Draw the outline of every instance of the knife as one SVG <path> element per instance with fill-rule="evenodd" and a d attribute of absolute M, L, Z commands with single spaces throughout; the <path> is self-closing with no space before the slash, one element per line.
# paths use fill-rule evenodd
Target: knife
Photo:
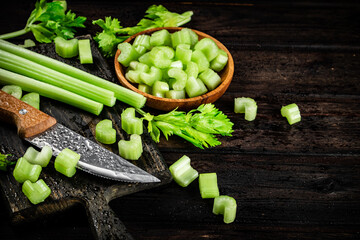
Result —
<path fill-rule="evenodd" d="M 54 156 L 57 156 L 63 149 L 68 148 L 76 152 L 81 155 L 77 168 L 94 175 L 118 181 L 147 183 L 160 182 L 160 180 L 133 164 L 101 146 L 64 126 L 58 123 L 56 119 L 33 107 L 5 92 L 0 90 L 0 119 L 4 121 L 12 123 L 16 125 L 18 130 L 18 135 L 27 141 L 39 148 L 48 145 L 52 148 Z"/>

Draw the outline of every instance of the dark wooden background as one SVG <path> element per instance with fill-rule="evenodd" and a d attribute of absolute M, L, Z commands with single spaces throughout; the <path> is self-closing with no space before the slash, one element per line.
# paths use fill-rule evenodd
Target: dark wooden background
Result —
<path fill-rule="evenodd" d="M 157 2 L 68 1 L 68 7 L 76 13 L 88 18 L 86 30 L 80 30 L 78 34 L 94 34 L 100 29 L 90 24 L 92 20 L 109 16 L 118 17 L 123 26 L 132 26 L 142 18 L 146 9 L 152 4 L 161 3 L 170 10 L 180 12 L 190 10 L 195 11 L 192 20 L 187 26 L 204 32 L 216 38 L 224 44 L 232 54 L 235 62 L 235 73 L 230 87 L 223 97 L 214 104 L 234 122 L 234 136 L 220 138 L 222 145 L 213 149 L 200 150 L 174 136 L 168 141 L 162 139 L 158 146 L 168 165 L 172 163 L 185 154 L 191 158 L 193 167 L 201 173 L 216 171 L 221 194 L 233 196 L 238 205 L 236 222 L 227 225 L 223 223 L 222 216 L 212 215 L 212 200 L 201 199 L 196 181 L 186 188 L 181 188 L 173 182 L 163 186 L 115 199 L 109 203 L 135 239 L 360 239 L 360 31 L 360 4 L 356 1 L 319 1 L 277 2 L 239 1 Z M 0 239 L 93 239 L 86 214 L 80 205 L 37 221 L 16 225 L 11 224 L 6 202 L 0 197 Z M 33 7 L 32 1 L 12 1 L 0 10 L 1 33 L 19 29 L 23 27 Z M 258 115 L 254 122 L 245 121 L 242 115 L 233 113 L 233 98 L 242 96 L 251 97 L 258 102 Z M 281 105 L 297 102 L 303 119 L 300 123 L 290 126 L 280 114 Z"/>

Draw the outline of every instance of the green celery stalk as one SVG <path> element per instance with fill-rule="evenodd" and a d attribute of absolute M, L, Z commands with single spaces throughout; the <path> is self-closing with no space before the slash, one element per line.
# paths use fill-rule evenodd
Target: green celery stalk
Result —
<path fill-rule="evenodd" d="M 26 181 L 26 180 L 30 180 L 32 182 L 36 182 L 38 179 L 42 170 L 42 168 L 41 166 L 36 164 L 32 164 L 29 162 L 23 157 L 19 158 L 14 169 L 13 174 L 14 177 L 17 182 L 22 183 Z"/>
<path fill-rule="evenodd" d="M 137 160 L 141 157 L 143 150 L 141 136 L 137 134 L 132 134 L 130 135 L 130 139 L 129 141 L 123 140 L 118 141 L 119 155 L 122 157 L 129 160 Z"/>
<path fill-rule="evenodd" d="M 103 108 L 103 104 L 94 101 L 74 93 L 52 85 L 30 78 L 22 75 L 5 70 L 0 68 L 0 84 L 14 84 L 20 86 L 24 91 L 33 92 L 37 92 L 42 96 L 57 100 L 76 107 L 97 115 L 99 115 Z"/>
<path fill-rule="evenodd" d="M 76 166 L 80 158 L 79 154 L 67 148 L 64 148 L 58 155 L 55 159 L 54 164 L 55 169 L 59 172 L 68 177 L 72 177 L 76 172 Z"/>
<path fill-rule="evenodd" d="M 214 198 L 213 211 L 214 214 L 219 215 L 217 214 L 222 214 L 223 216 L 223 221 L 228 224 L 233 222 L 234 221 L 236 217 L 236 213 L 237 205 L 236 200 L 232 197 L 225 195 L 221 195 L 219 196 Z"/>
<path fill-rule="evenodd" d="M 64 63 L 43 55 L 39 54 L 27 49 L 23 48 L 4 40 L 0 40 L 0 49 L 17 55 L 47 67 L 83 81 L 103 88 L 114 92 L 116 98 L 121 101 L 130 105 L 136 108 L 141 108 L 145 105 L 146 99 L 144 96 L 131 90 L 109 81 L 96 76 Z"/>
<path fill-rule="evenodd" d="M 217 182 L 217 174 L 215 173 L 201 173 L 203 174 L 199 174 L 199 187 L 201 196 L 203 199 L 206 198 L 214 198 L 218 196 L 219 196 L 219 190 Z"/>
<path fill-rule="evenodd" d="M 111 107 L 115 104 L 116 99 L 113 92 L 93 85 L 82 81 L 75 78 L 56 71 L 26 59 L 10 53 L 0 50 L 0 63 L 3 68 L 10 71 L 33 78 L 70 91 L 78 94 Z"/>
<path fill-rule="evenodd" d="M 193 168 L 192 167 L 190 163 L 191 161 L 189 157 L 185 155 L 183 155 L 183 156 L 170 166 L 169 169 L 176 183 L 183 187 L 186 187 L 198 177 L 198 172 Z"/>
<path fill-rule="evenodd" d="M 112 121 L 109 119 L 106 119 L 102 120 L 96 124 L 95 132 L 95 136 L 96 140 L 102 143 L 107 144 L 112 144 L 116 142 L 116 131 L 112 126 Z"/>
<path fill-rule="evenodd" d="M 47 185 L 42 179 L 40 179 L 34 183 L 28 180 L 25 181 L 22 187 L 22 190 L 24 194 L 25 194 L 32 204 L 37 204 L 42 202 L 51 194 L 51 190 Z"/>
<path fill-rule="evenodd" d="M 89 39 L 82 39 L 78 41 L 78 45 L 80 61 L 81 64 L 91 64 L 93 63 L 93 59 L 91 50 L 90 41 Z"/>

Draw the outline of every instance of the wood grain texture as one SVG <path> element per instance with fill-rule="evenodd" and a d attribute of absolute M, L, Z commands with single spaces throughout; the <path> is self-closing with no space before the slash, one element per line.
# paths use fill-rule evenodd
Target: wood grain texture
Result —
<path fill-rule="evenodd" d="M 221 137 L 222 146 L 201 151 L 174 135 L 167 141 L 162 137 L 158 146 L 168 166 L 185 154 L 190 157 L 195 168 L 202 172 L 217 172 L 221 194 L 233 195 L 238 203 L 237 219 L 231 224 L 223 224 L 222 217 L 211 214 L 212 201 L 200 199 L 197 182 L 193 182 L 188 188 L 181 188 L 174 183 L 114 199 L 109 203 L 110 207 L 120 218 L 134 239 L 346 239 L 360 239 L 360 184 L 359 146 L 360 138 L 360 86 L 359 82 L 360 46 L 360 6 L 358 1 L 227 1 L 155 2 L 147 3 L 136 1 L 116 3 L 109 1 L 72 1 L 68 6 L 76 13 L 88 17 L 86 28 L 78 31 L 79 35 L 88 33 L 94 36 L 99 28 L 90 21 L 107 16 L 118 17 L 124 27 L 135 25 L 143 16 L 149 4 L 161 3 L 170 10 L 179 12 L 194 10 L 192 21 L 185 26 L 207 33 L 222 42 L 233 55 L 235 66 L 234 77 L 227 91 L 215 104 L 234 122 L 234 133 L 232 137 Z M 86 211 L 79 202 L 60 213 L 23 224 L 12 226 L 7 211 L 7 200 L 0 202 L 0 231 L 4 239 L 92 239 Z M 27 18 L 31 3 L 26 1 L 21 8 L 14 1 L 6 11 L 16 14 L 0 14 L 0 25 L 4 32 L 22 28 Z M 242 114 L 233 114 L 233 98 L 240 96 L 254 97 L 258 104 L 258 115 L 254 122 L 244 121 Z M 293 102 L 298 103 L 302 116 L 301 123 L 290 126 L 280 114 L 281 106 Z M 70 121 L 59 115 L 63 122 L 90 137 L 92 132 L 81 126 L 94 123 L 88 118 L 74 114 Z M 18 146 L 24 151 L 21 140 L 13 138 L 0 138 L 5 143 L 0 152 L 17 151 Z M 159 112 L 146 107 L 153 115 Z M 8 136 L 6 132 L 1 132 L 0 136 Z M 49 105 L 49 110 L 58 107 Z M 115 76 L 114 69 L 108 69 Z M 111 65 L 114 59 L 109 59 Z"/>

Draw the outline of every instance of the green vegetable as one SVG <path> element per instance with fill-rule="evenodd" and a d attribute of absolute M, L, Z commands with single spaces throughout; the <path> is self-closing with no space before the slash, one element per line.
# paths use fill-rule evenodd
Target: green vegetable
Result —
<path fill-rule="evenodd" d="M 1 90 L 13 96 L 18 99 L 20 99 L 22 96 L 22 88 L 20 86 L 14 85 L 8 85 L 4 86 Z"/>
<path fill-rule="evenodd" d="M 128 108 L 127 108 L 122 112 L 121 117 L 121 124 L 122 128 L 126 133 L 130 134 L 134 134 L 141 135 L 143 132 L 143 120 L 135 116 L 135 108 L 130 108 L 132 107 Z"/>
<path fill-rule="evenodd" d="M 177 31 L 171 34 L 172 47 L 173 46 L 175 49 L 179 44 L 191 45 L 192 41 L 191 40 L 190 32 L 183 29 L 179 31 Z"/>
<path fill-rule="evenodd" d="M 242 97 L 240 98 L 235 98 L 234 101 L 234 112 L 237 113 L 245 113 L 245 119 L 248 121 L 252 121 L 256 118 L 257 110 L 257 105 L 255 101 L 251 98 Z"/>
<path fill-rule="evenodd" d="M 191 61 L 196 63 L 198 67 L 199 72 L 203 72 L 205 70 L 209 68 L 210 64 L 203 52 L 199 50 L 196 50 L 192 52 Z"/>
<path fill-rule="evenodd" d="M 198 173 L 195 169 L 191 167 L 190 162 L 191 161 L 189 157 L 185 155 L 184 155 L 169 167 L 170 173 L 171 171 L 172 176 L 176 183 L 183 187 L 186 187 L 198 177 Z"/>
<path fill-rule="evenodd" d="M 123 140 L 118 141 L 119 155 L 122 157 L 129 160 L 137 160 L 141 157 L 143 150 L 141 136 L 136 134 L 132 134 L 131 136 L 130 134 L 130 139 L 129 141 Z"/>
<path fill-rule="evenodd" d="M 237 205 L 235 199 L 229 196 L 223 195 L 216 197 L 214 199 L 213 209 L 213 213 L 217 215 L 221 213 L 224 217 L 224 222 L 228 224 L 233 222 L 234 221 L 236 217 L 236 213 Z"/>
<path fill-rule="evenodd" d="M 161 29 L 163 30 L 157 31 L 151 34 L 150 41 L 150 45 L 153 46 L 170 46 L 172 45 L 171 40 L 171 34 L 165 29 Z M 144 36 L 146 36 L 145 34 Z"/>
<path fill-rule="evenodd" d="M 157 81 L 153 84 L 152 89 L 152 95 L 158 97 L 164 98 L 166 93 L 167 92 L 169 91 L 169 87 L 168 83 L 160 81 Z"/>
<path fill-rule="evenodd" d="M 198 78 L 193 77 L 189 77 L 187 80 L 185 88 L 185 90 L 187 94 L 190 98 L 202 95 L 206 93 L 208 91 L 204 83 Z"/>
<path fill-rule="evenodd" d="M 210 62 L 216 57 L 217 57 L 219 49 L 218 48 L 216 44 L 212 39 L 208 38 L 204 38 L 199 41 L 199 43 L 198 41 L 194 47 L 195 50 L 199 50 L 204 53 L 204 54 L 209 62 Z"/>
<path fill-rule="evenodd" d="M 90 39 L 82 39 L 78 41 L 79 55 L 81 65 L 82 64 L 92 64 L 93 62 L 92 52 L 91 50 Z"/>
<path fill-rule="evenodd" d="M 108 106 L 114 106 L 116 99 L 114 96 L 114 92 L 108 90 L 85 82 L 52 69 L 24 58 L 18 56 L 14 54 L 0 50 L 0 63 L 3 68 L 12 71 L 50 84 L 78 94 Z"/>
<path fill-rule="evenodd" d="M 224 50 L 220 49 L 219 48 L 218 54 L 210 63 L 210 68 L 217 72 L 220 72 L 226 65 L 228 61 L 228 56 L 226 52 Z"/>
<path fill-rule="evenodd" d="M 185 90 L 183 89 L 181 90 L 170 90 L 166 92 L 165 97 L 171 99 L 185 99 Z"/>
<path fill-rule="evenodd" d="M 7 171 L 7 167 L 10 165 L 12 165 L 16 163 L 17 162 L 13 162 L 6 159 L 10 156 L 12 155 L 8 154 L 4 154 L 0 153 L 0 170 L 3 171 Z"/>
<path fill-rule="evenodd" d="M 153 65 L 158 68 L 162 69 L 170 67 L 172 60 L 171 60 L 174 55 L 174 50 L 169 47 L 160 47 L 159 46 L 152 48 L 152 49 L 149 53 L 149 59 L 152 64 Z"/>
<path fill-rule="evenodd" d="M 301 116 L 300 111 L 298 107 L 295 103 L 293 103 L 286 106 L 283 106 L 281 109 L 281 114 L 282 116 L 287 118 L 289 124 L 291 125 L 293 124 L 301 121 Z"/>
<path fill-rule="evenodd" d="M 219 75 L 213 70 L 209 68 L 200 73 L 199 77 L 204 83 L 209 90 L 213 90 L 214 89 L 221 83 L 221 79 Z"/>
<path fill-rule="evenodd" d="M 28 180 L 26 180 L 22 186 L 22 190 L 24 194 L 25 194 L 32 204 L 37 204 L 42 202 L 51 194 L 51 190 L 42 179 L 40 179 L 34 183 Z"/>
<path fill-rule="evenodd" d="M 20 36 L 25 34 L 31 31 L 38 42 L 50 43 L 58 36 L 67 39 L 73 38 L 76 31 L 75 28 L 85 28 L 84 22 L 86 21 L 86 18 L 81 16 L 77 17 L 76 18 L 76 14 L 71 12 L 70 10 L 66 12 L 66 1 L 58 1 L 48 2 L 45 0 L 36 1 L 35 8 L 31 13 L 24 28 L 18 31 L 0 35 L 0 39 L 8 39 Z"/>
<path fill-rule="evenodd" d="M 154 116 L 139 109 L 137 110 L 148 123 L 147 129 L 150 135 L 155 142 L 159 142 L 161 131 L 167 140 L 169 136 L 174 134 L 185 139 L 197 147 L 202 148 L 216 146 L 221 144 L 221 142 L 217 140 L 215 134 L 219 134 L 225 136 L 231 136 L 233 123 L 227 118 L 227 116 L 220 111 L 212 104 L 204 104 L 195 109 L 190 111 L 186 114 L 185 112 L 174 110 L 168 113 Z"/>
<path fill-rule="evenodd" d="M 145 84 L 139 84 L 138 87 L 139 90 L 145 93 L 151 94 L 152 90 L 153 89 L 149 86 Z"/>
<path fill-rule="evenodd" d="M 96 124 L 95 133 L 96 140 L 97 140 L 102 143 L 107 144 L 112 144 L 116 142 L 116 131 L 112 126 L 112 121 L 108 119 L 104 119 Z"/>
<path fill-rule="evenodd" d="M 141 72 L 139 76 L 141 81 L 142 82 L 146 84 L 151 87 L 152 87 L 154 83 L 161 80 L 162 76 L 162 72 L 159 68 L 152 66 L 151 67 L 149 72 Z"/>
<path fill-rule="evenodd" d="M 78 42 L 79 40 L 75 38 L 68 40 L 65 39 L 61 37 L 56 37 L 54 40 L 55 46 L 55 50 L 58 55 L 64 58 L 72 58 L 78 56 L 79 52 L 79 46 Z"/>
<path fill-rule="evenodd" d="M 40 107 L 40 95 L 38 93 L 32 92 L 30 93 L 28 93 L 24 95 L 21 99 L 23 101 L 37 109 L 41 108 Z"/>
<path fill-rule="evenodd" d="M 42 65 L 65 74 L 83 81 L 94 85 L 114 92 L 116 98 L 121 101 L 130 105 L 137 108 L 142 108 L 145 104 L 147 98 L 138 93 L 107 80 L 100 78 L 96 76 L 64 63 L 51 58 L 20 47 L 16 45 L 0 39 L 0 49 L 17 55 Z"/>
<path fill-rule="evenodd" d="M 80 155 L 73 151 L 67 148 L 64 148 L 58 155 L 55 159 L 54 166 L 56 170 L 57 171 L 68 177 L 72 177 L 76 172 L 76 166 L 80 158 Z"/>
<path fill-rule="evenodd" d="M 179 59 L 182 63 L 186 64 L 190 62 L 191 61 L 192 51 L 190 48 L 190 45 L 184 44 L 180 44 L 176 47 L 176 51 L 175 53 L 176 59 Z"/>
<path fill-rule="evenodd" d="M 25 48 L 37 46 L 36 45 L 34 41 L 30 39 L 26 39 L 25 41 L 24 39 L 24 44 L 19 44 L 19 46 Z"/>
<path fill-rule="evenodd" d="M 176 90 L 181 90 L 185 88 L 187 79 L 187 75 L 182 69 L 176 68 L 170 68 L 168 71 L 168 73 L 169 77 L 173 78 L 175 81 L 171 84 L 173 89 Z"/>
<path fill-rule="evenodd" d="M 217 177 L 216 173 L 203 173 L 199 175 L 199 187 L 202 199 L 203 198 L 214 198 L 218 196 L 219 196 L 219 190 L 217 182 Z"/>
<path fill-rule="evenodd" d="M 42 168 L 40 165 L 32 164 L 29 162 L 23 157 L 22 157 L 20 158 L 19 158 L 14 169 L 13 174 L 14 177 L 17 182 L 22 183 L 26 181 L 26 180 L 30 180 L 31 182 L 35 182 L 37 181 L 42 170 Z"/>
<path fill-rule="evenodd" d="M 36 80 L 25 76 L 21 75 L 2 69 L 0 69 L 0 84 L 15 84 L 21 87 L 24 91 L 33 92 L 37 92 L 42 96 L 57 100 L 76 107 L 97 115 L 99 115 L 103 108 L 103 104 L 94 101 L 71 92 L 55 86 L 45 83 Z"/>
<path fill-rule="evenodd" d="M 103 30 L 101 33 L 97 33 L 94 39 L 99 45 L 101 51 L 105 57 L 113 57 L 116 51 L 117 45 L 125 40 L 129 37 L 139 32 L 149 29 L 159 27 L 177 27 L 185 24 L 191 20 L 191 16 L 193 15 L 193 11 L 188 11 L 181 14 L 169 11 L 161 5 L 152 5 L 146 10 L 146 14 L 144 18 L 140 20 L 136 26 L 124 28 L 120 25 L 119 19 L 109 17 L 105 17 L 105 20 L 101 19 L 95 20 L 91 23 L 99 25 Z"/>
<path fill-rule="evenodd" d="M 52 156 L 53 152 L 51 147 L 46 145 L 40 150 L 42 151 L 39 152 L 32 147 L 29 147 L 26 151 L 23 157 L 24 158 L 30 163 L 32 164 L 39 165 L 42 167 L 46 167 L 48 164 Z"/>
<path fill-rule="evenodd" d="M 127 67 L 129 66 L 130 62 L 137 60 L 139 58 L 139 54 L 136 50 L 134 46 L 129 43 L 125 42 L 124 43 L 120 43 L 118 46 L 118 48 L 121 52 L 117 60 L 124 66 Z"/>

